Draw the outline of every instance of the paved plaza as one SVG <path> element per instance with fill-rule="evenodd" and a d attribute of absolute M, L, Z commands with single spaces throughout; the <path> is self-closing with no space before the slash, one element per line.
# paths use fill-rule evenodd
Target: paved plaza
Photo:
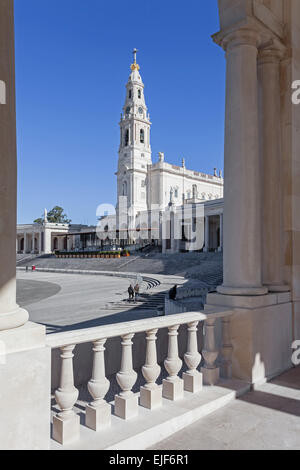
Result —
<path fill-rule="evenodd" d="M 25 307 L 29 313 L 30 321 L 45 324 L 49 333 L 70 329 L 86 328 L 94 326 L 151 317 L 154 314 L 150 311 L 128 311 L 114 313 L 106 309 L 106 305 L 110 302 L 123 300 L 128 298 L 127 289 L 131 279 L 109 276 L 53 273 L 35 272 L 19 272 L 17 274 L 17 300 L 21 307 Z"/>
<path fill-rule="evenodd" d="M 300 450 L 300 367 L 290 370 L 268 383 L 262 385 L 238 399 L 232 402 L 225 407 L 203 418 L 155 446 L 157 450 L 242 450 Z"/>

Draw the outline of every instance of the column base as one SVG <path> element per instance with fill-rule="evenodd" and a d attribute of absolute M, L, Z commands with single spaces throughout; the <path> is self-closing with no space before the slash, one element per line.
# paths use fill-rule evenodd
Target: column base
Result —
<path fill-rule="evenodd" d="M 209 385 L 215 385 L 218 383 L 220 376 L 220 369 L 218 368 L 209 369 L 202 366 L 201 371 L 203 375 L 203 380 L 204 384 Z"/>
<path fill-rule="evenodd" d="M 86 426 L 95 431 L 98 432 L 107 428 L 111 426 L 111 407 L 108 403 L 104 402 L 99 405 L 94 407 L 94 406 L 90 404 L 86 406 L 86 417 L 85 422 Z"/>
<path fill-rule="evenodd" d="M 8 330 L 17 328 L 24 325 L 28 320 L 29 318 L 28 312 L 24 309 L 23 309 L 16 305 L 16 309 L 10 312 L 6 313 L 1 313 L 0 316 L 0 331 Z"/>
<path fill-rule="evenodd" d="M 174 401 L 178 400 L 183 399 L 184 395 L 184 384 L 183 380 L 178 377 L 179 378 L 175 381 L 170 381 L 166 379 L 163 380 L 163 385 L 162 396 L 167 399 Z"/>
<path fill-rule="evenodd" d="M 150 389 L 143 387 L 140 388 L 140 405 L 148 409 L 152 410 L 158 408 L 162 406 L 162 388 L 159 386 L 155 387 L 157 388 Z"/>
<path fill-rule="evenodd" d="M 218 286 L 216 291 L 220 294 L 224 295 L 243 296 L 255 296 L 266 295 L 268 292 L 268 288 L 263 286 L 259 287 L 238 287 L 222 286 Z"/>
<path fill-rule="evenodd" d="M 196 393 L 202 391 L 203 379 L 202 373 L 198 372 L 198 371 L 194 374 L 183 373 L 184 389 L 184 390 L 192 393 Z"/>
<path fill-rule="evenodd" d="M 270 285 L 266 284 L 265 286 L 267 287 L 269 292 L 271 293 L 282 292 L 290 292 L 290 286 L 286 285 L 287 284 Z"/>
<path fill-rule="evenodd" d="M 125 420 L 131 419 L 138 416 L 138 396 L 134 394 L 131 395 L 127 397 L 125 397 L 118 395 L 115 396 L 115 415 Z"/>
<path fill-rule="evenodd" d="M 60 443 L 62 445 L 66 445 L 78 440 L 79 440 L 80 436 L 80 418 L 78 414 L 74 413 L 75 414 L 67 419 L 63 419 L 59 416 L 54 416 L 53 421 L 53 439 Z"/>

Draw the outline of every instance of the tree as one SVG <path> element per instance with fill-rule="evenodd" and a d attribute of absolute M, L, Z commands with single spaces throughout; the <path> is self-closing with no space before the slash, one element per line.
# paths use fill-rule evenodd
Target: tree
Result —
<path fill-rule="evenodd" d="M 66 213 L 65 215 L 64 210 L 63 208 L 59 206 L 55 206 L 53 209 L 48 212 L 47 218 L 48 222 L 53 223 L 60 223 L 67 224 L 71 223 L 71 219 L 68 219 Z M 44 221 L 44 217 L 42 217 L 35 220 L 34 219 L 34 223 L 36 223 L 42 225 Z"/>

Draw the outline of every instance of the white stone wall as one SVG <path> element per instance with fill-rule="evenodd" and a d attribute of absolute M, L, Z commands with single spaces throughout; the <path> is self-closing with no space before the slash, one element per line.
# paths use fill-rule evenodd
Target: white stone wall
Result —
<path fill-rule="evenodd" d="M 193 186 L 196 185 L 197 189 L 198 199 L 203 200 L 211 200 L 218 199 L 223 197 L 223 178 L 201 173 L 181 167 L 176 166 L 165 162 L 160 162 L 151 166 L 151 204 L 157 204 L 164 209 L 170 201 L 171 189 L 173 192 L 173 201 L 175 205 L 182 205 L 183 196 L 184 194 L 184 199 L 191 199 L 193 195 Z"/>

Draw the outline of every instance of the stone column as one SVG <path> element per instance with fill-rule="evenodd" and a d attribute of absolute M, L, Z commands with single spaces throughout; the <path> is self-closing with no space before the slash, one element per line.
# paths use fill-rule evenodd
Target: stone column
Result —
<path fill-rule="evenodd" d="M 259 88 L 260 123 L 260 146 L 262 166 L 263 182 L 263 191 L 262 195 L 263 207 L 262 211 L 263 227 L 262 246 L 263 260 L 263 284 L 267 286 L 269 291 L 276 292 L 288 291 L 289 287 L 283 283 L 282 275 L 283 257 L 283 222 L 282 211 L 281 154 L 282 149 L 281 142 L 281 125 L 280 118 L 281 114 L 280 95 L 280 62 L 283 55 L 282 50 L 274 47 L 261 50 L 259 54 L 258 66 Z"/>
<path fill-rule="evenodd" d="M 0 444 L 2 450 L 11 450 L 48 449 L 50 442 L 49 438 L 50 412 L 49 402 L 51 377 L 51 351 L 46 345 L 45 327 L 29 322 L 27 312 L 19 307 L 16 302 L 16 256 L 15 249 L 16 227 L 16 196 L 17 190 L 15 97 L 14 48 L 14 0 L 0 0 L 0 78 L 6 89 L 6 104 L 0 104 L 0 262 L 0 350 L 1 399 Z"/>
<path fill-rule="evenodd" d="M 73 244 L 73 236 L 69 235 L 68 237 L 67 235 L 67 250 L 70 251 L 71 251 Z"/>
<path fill-rule="evenodd" d="M 47 255 L 48 254 L 52 252 L 52 237 L 51 230 L 45 227 L 44 232 L 44 251 Z"/>
<path fill-rule="evenodd" d="M 209 238 L 209 216 L 205 216 L 205 242 L 203 251 L 206 252 L 210 251 L 209 250 L 209 246 L 210 242 Z"/>
<path fill-rule="evenodd" d="M 25 231 L 24 236 L 24 253 L 26 253 L 27 249 L 27 234 Z"/>
<path fill-rule="evenodd" d="M 220 244 L 218 250 L 220 252 L 224 251 L 223 250 L 223 213 L 222 213 L 219 215 L 220 219 Z"/>
<path fill-rule="evenodd" d="M 2 0 L 0 4 L 0 80 L 4 82 L 6 90 L 5 104 L 0 105 L 0 178 L 0 297 L 0 330 L 4 330 L 19 327 L 28 321 L 28 313 L 16 304 L 16 251 L 15 247 L 17 219 L 16 221 L 16 213 L 17 175 L 16 132 L 15 89 L 14 46 L 14 26 L 13 1 Z"/>
<path fill-rule="evenodd" d="M 267 293 L 267 288 L 262 286 L 261 247 L 261 177 L 259 155 L 258 130 L 258 104 L 257 61 L 259 37 L 255 30 L 239 30 L 225 36 L 222 41 L 222 45 L 226 51 L 227 64 L 226 85 L 225 151 L 224 222 L 224 284 L 217 289 L 220 294 L 244 295 L 261 295 Z"/>
<path fill-rule="evenodd" d="M 31 250 L 33 254 L 35 251 L 35 247 L 36 249 L 35 244 L 35 234 L 33 231 L 32 236 L 32 250 Z"/>
<path fill-rule="evenodd" d="M 43 253 L 42 252 L 42 232 L 39 232 L 39 254 Z"/>

